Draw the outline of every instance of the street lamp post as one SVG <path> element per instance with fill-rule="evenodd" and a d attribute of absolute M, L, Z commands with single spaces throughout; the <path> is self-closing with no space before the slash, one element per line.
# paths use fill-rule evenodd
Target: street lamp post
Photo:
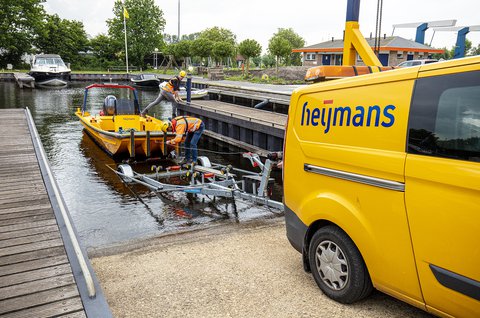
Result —
<path fill-rule="evenodd" d="M 158 48 L 155 48 L 154 51 L 154 68 L 155 70 L 158 69 Z"/>

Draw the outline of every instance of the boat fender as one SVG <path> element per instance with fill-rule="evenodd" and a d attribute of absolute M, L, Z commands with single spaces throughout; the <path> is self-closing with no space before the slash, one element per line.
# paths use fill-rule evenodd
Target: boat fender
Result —
<path fill-rule="evenodd" d="M 197 161 L 199 165 L 207 168 L 211 168 L 212 166 L 210 161 L 208 157 L 204 156 L 199 156 L 197 160 Z"/>
<path fill-rule="evenodd" d="M 105 116 L 105 114 L 103 110 L 100 110 L 99 115 L 100 116 Z"/>
<path fill-rule="evenodd" d="M 130 165 L 126 164 L 122 164 L 117 167 L 117 169 L 118 171 L 123 174 L 122 178 L 124 182 L 126 182 L 127 183 L 132 181 L 131 178 L 135 177 L 132 169 Z"/>

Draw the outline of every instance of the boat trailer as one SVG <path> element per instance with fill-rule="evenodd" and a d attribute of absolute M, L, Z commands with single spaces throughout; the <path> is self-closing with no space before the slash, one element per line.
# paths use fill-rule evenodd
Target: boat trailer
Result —
<path fill-rule="evenodd" d="M 283 203 L 270 199 L 272 192 L 274 179 L 270 177 L 271 171 L 278 163 L 276 156 L 272 156 L 263 163 L 257 154 L 249 153 L 245 153 L 241 155 L 250 161 L 254 167 L 259 167 L 261 171 L 257 173 L 232 167 L 231 165 L 212 164 L 206 156 L 198 157 L 197 163 L 172 166 L 168 167 L 164 170 L 161 166 L 152 166 L 153 173 L 149 174 L 142 174 L 135 172 L 129 164 L 120 164 L 116 170 L 109 168 L 113 171 L 127 184 L 135 183 L 142 185 L 159 194 L 169 192 L 181 192 L 193 194 L 199 194 L 216 197 L 233 198 L 240 198 L 252 202 L 256 204 L 263 205 L 283 211 L 284 207 Z M 185 179 L 190 183 L 187 185 L 180 185 L 161 182 L 160 180 L 168 180 L 173 177 L 180 177 Z M 236 180 L 236 172 L 243 174 L 243 180 Z"/>

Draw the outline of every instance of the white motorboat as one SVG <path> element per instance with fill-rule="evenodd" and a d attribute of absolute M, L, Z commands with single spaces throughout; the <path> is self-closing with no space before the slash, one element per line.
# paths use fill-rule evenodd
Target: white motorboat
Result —
<path fill-rule="evenodd" d="M 53 54 L 41 54 L 35 56 L 32 67 L 28 74 L 35 78 L 36 85 L 45 86 L 50 86 L 57 87 L 66 86 L 70 79 L 71 70 L 65 64 L 59 55 Z"/>

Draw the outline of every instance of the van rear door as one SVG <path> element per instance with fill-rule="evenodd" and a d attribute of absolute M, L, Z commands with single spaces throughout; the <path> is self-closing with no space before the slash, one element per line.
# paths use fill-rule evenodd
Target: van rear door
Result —
<path fill-rule="evenodd" d="M 405 175 L 406 204 L 416 262 L 423 295 L 428 309 L 437 314 L 441 312 L 457 316 L 470 317 L 478 316 L 480 312 L 480 63 L 454 69 L 450 68 L 442 72 L 429 72 L 437 76 L 419 76 L 412 101 L 409 123 L 408 150 Z"/>

